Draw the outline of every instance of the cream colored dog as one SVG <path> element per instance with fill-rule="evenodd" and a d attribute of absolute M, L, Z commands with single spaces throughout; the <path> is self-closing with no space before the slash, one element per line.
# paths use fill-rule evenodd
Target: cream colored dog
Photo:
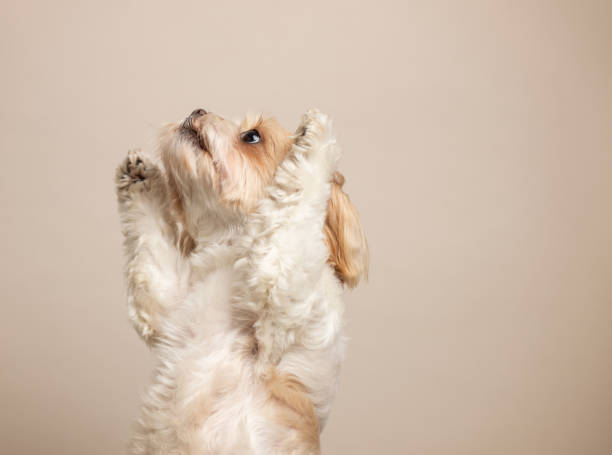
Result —
<path fill-rule="evenodd" d="M 310 110 L 293 136 L 272 119 L 260 117 L 244 120 L 241 126 L 199 108 L 183 122 L 166 127 L 161 136 L 158 157 L 151 159 L 137 151 L 130 152 L 117 172 L 116 183 L 127 260 L 126 273 L 129 316 L 138 332 L 160 358 L 155 378 L 146 395 L 139 424 L 129 449 L 135 454 L 319 454 L 319 435 L 329 414 L 343 355 L 343 307 L 340 299 L 343 284 L 353 288 L 367 273 L 368 255 L 366 242 L 356 211 L 342 190 L 343 178 L 335 169 L 340 155 L 327 115 Z"/>

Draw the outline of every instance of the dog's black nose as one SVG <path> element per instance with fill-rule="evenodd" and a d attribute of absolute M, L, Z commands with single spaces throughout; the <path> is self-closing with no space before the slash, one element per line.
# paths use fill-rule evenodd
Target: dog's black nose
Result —
<path fill-rule="evenodd" d="M 190 115 L 189 117 L 193 118 L 197 118 L 207 114 L 207 111 L 201 108 L 194 110 Z"/>
<path fill-rule="evenodd" d="M 201 108 L 195 110 L 183 121 L 182 126 L 183 128 L 188 129 L 194 129 L 194 122 L 201 117 L 203 117 L 206 113 L 207 115 L 207 111 Z"/>

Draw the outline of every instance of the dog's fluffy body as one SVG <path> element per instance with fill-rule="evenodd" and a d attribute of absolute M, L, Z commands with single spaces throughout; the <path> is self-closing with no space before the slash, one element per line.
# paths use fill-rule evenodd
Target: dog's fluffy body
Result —
<path fill-rule="evenodd" d="M 167 127 L 160 140 L 160 164 L 138 152 L 131 152 L 117 171 L 118 196 L 127 260 L 126 270 L 129 316 L 140 335 L 148 342 L 160 360 L 154 379 L 146 394 L 138 427 L 130 446 L 131 454 L 230 454 L 319 453 L 319 434 L 328 416 L 343 355 L 341 292 L 344 284 L 354 287 L 367 270 L 367 249 L 357 215 L 341 188 L 343 180 L 335 171 L 340 154 L 327 116 L 310 110 L 293 137 L 272 122 L 260 118 L 240 126 L 210 114 L 189 117 L 189 123 Z M 252 149 L 238 139 L 253 124 L 263 131 L 261 149 Z"/>

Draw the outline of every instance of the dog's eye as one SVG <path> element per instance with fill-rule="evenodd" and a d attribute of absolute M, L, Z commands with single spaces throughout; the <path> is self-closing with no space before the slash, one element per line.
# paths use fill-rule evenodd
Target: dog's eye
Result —
<path fill-rule="evenodd" d="M 255 144 L 260 142 L 261 138 L 259 132 L 255 129 L 242 133 L 241 138 L 244 142 L 251 144 Z"/>

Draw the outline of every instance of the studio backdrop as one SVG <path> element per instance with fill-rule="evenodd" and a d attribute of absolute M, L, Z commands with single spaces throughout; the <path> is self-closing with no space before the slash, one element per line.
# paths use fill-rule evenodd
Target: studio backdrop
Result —
<path fill-rule="evenodd" d="M 139 411 L 140 397 L 150 380 L 155 360 L 128 323 L 123 282 L 121 236 L 114 189 L 114 170 L 130 148 L 154 149 L 158 127 L 201 107 L 231 118 L 249 112 L 266 112 L 292 131 L 308 107 L 317 107 L 332 117 L 344 154 L 340 165 L 351 200 L 359 210 L 371 251 L 370 283 L 346 294 L 348 349 L 333 410 L 322 436 L 323 454 L 503 455 L 607 455 L 612 451 L 612 4 L 604 1 L 272 1 L 248 2 L 56 1 L 4 0 L 0 6 L 0 402 L 0 452 L 6 454 L 122 454 Z"/>

